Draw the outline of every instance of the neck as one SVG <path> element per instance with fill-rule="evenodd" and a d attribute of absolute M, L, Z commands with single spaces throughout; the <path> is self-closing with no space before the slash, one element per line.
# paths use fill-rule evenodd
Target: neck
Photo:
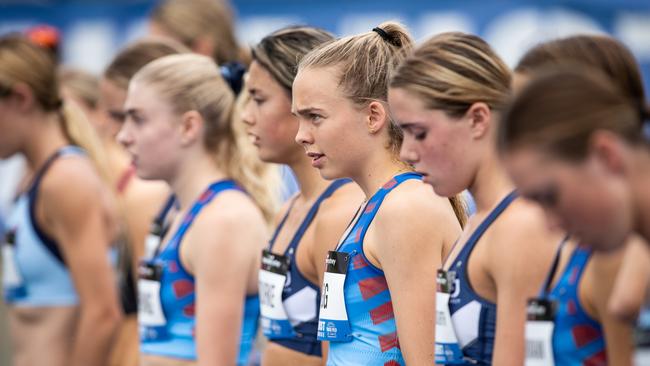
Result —
<path fill-rule="evenodd" d="M 207 153 L 198 153 L 190 159 L 186 159 L 179 169 L 176 172 L 175 176 L 167 181 L 175 194 L 179 203 L 181 211 L 187 209 L 211 183 L 221 180 L 226 178 L 226 174 L 217 167 L 213 159 Z"/>
<path fill-rule="evenodd" d="M 501 199 L 514 189 L 514 186 L 497 156 L 495 152 L 494 154 L 489 154 L 480 162 L 479 167 L 474 177 L 473 181 L 468 188 L 476 204 L 477 212 L 485 212 L 491 210 L 497 203 Z"/>
<path fill-rule="evenodd" d="M 636 219 L 634 224 L 636 232 L 640 233 L 650 243 L 650 190 L 647 189 L 650 185 L 650 172 L 647 168 L 650 164 L 650 156 L 646 150 L 636 152 L 637 156 L 635 166 L 632 170 L 633 174 L 631 178 L 632 195 L 633 205 L 635 205 Z"/>
<path fill-rule="evenodd" d="M 311 166 L 311 160 L 305 155 L 303 154 L 296 162 L 288 164 L 289 165 L 296 177 L 300 190 L 299 196 L 306 201 L 309 201 L 316 198 L 325 188 L 330 183 L 321 177 L 319 171 Z"/>
<path fill-rule="evenodd" d="M 33 118 L 31 122 L 25 122 L 39 128 L 33 128 L 29 136 L 29 141 L 26 145 L 23 151 L 31 170 L 34 171 L 42 166 L 49 157 L 58 149 L 69 144 L 68 138 L 66 138 L 60 125 L 59 118 L 56 113 L 49 113 Z"/>
<path fill-rule="evenodd" d="M 366 163 L 365 166 L 358 170 L 358 174 L 352 174 L 351 177 L 360 187 L 363 191 L 367 199 L 371 197 L 387 182 L 394 176 L 402 172 L 410 171 L 410 169 L 403 163 L 393 158 L 387 150 L 384 150 L 383 152 Z"/>

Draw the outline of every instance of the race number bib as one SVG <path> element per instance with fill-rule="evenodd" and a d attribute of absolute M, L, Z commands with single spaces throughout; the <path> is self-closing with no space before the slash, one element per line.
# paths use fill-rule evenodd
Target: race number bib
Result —
<path fill-rule="evenodd" d="M 11 230 L 6 233 L 5 238 L 5 243 L 2 245 L 3 283 L 5 297 L 9 300 L 16 300 L 26 296 L 26 290 L 23 277 L 19 270 L 16 259 L 15 236 L 15 230 Z"/>
<path fill-rule="evenodd" d="M 554 360 L 552 344 L 554 327 L 555 310 L 556 304 L 555 302 L 543 299 L 529 299 L 527 307 L 527 321 L 525 329 L 526 356 L 525 363 L 526 366 L 554 366 Z"/>
<path fill-rule="evenodd" d="M 296 335 L 286 313 L 282 299 L 282 294 L 287 278 L 287 273 L 289 269 L 289 257 L 275 254 L 265 249 L 262 254 L 262 260 L 261 269 L 259 272 L 259 292 L 261 316 L 261 322 L 264 335 L 271 339 L 294 338 Z"/>
<path fill-rule="evenodd" d="M 318 339 L 333 342 L 347 342 L 352 340 L 351 329 L 346 310 L 344 292 L 344 287 L 350 256 L 348 253 L 329 251 L 326 260 L 326 268 L 322 290 L 318 328 Z"/>
<path fill-rule="evenodd" d="M 153 259 L 157 251 L 160 246 L 162 239 L 162 229 L 159 224 L 153 223 L 149 232 L 145 239 L 145 243 L 144 258 L 147 260 Z"/>
<path fill-rule="evenodd" d="M 455 272 L 451 271 L 438 270 L 437 275 L 436 309 L 435 358 L 436 363 L 449 365 L 460 364 L 464 364 L 463 354 L 454 329 L 449 309 L 449 301 L 453 288 L 455 280 Z"/>
<path fill-rule="evenodd" d="M 138 320 L 141 332 L 141 338 L 144 340 L 160 340 L 167 338 L 166 325 L 166 319 L 162 307 L 160 291 L 161 285 L 162 265 L 149 261 L 143 261 L 139 267 L 138 294 Z"/>

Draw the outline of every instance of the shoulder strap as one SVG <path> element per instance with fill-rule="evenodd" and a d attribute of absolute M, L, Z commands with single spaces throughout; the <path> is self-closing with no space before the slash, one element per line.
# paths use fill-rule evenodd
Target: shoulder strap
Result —
<path fill-rule="evenodd" d="M 398 175 L 394 177 L 381 187 L 369 200 L 363 211 L 359 216 L 352 230 L 350 230 L 346 237 L 340 244 L 344 243 L 350 235 L 353 235 L 361 241 L 362 241 L 369 227 L 377 213 L 386 196 L 395 188 L 405 181 L 413 179 L 421 179 L 422 175 L 412 172 L 406 172 Z"/>
<path fill-rule="evenodd" d="M 214 183 L 209 186 L 195 202 L 189 211 L 188 211 L 176 232 L 171 240 L 171 243 L 174 247 L 178 245 L 198 214 L 203 208 L 206 205 L 215 197 L 220 193 L 227 190 L 238 190 L 243 191 L 233 180 L 223 180 Z"/>
<path fill-rule="evenodd" d="M 29 213 L 33 228 L 36 234 L 49 252 L 63 265 L 65 266 L 65 261 L 60 250 L 58 243 L 52 238 L 47 235 L 40 227 L 36 218 L 35 208 L 38 195 L 38 189 L 43 177 L 55 161 L 60 157 L 67 155 L 85 155 L 85 152 L 79 147 L 72 145 L 61 147 L 61 148 L 54 152 L 35 173 L 27 192 L 28 198 Z"/>
<path fill-rule="evenodd" d="M 307 230 L 313 221 L 320 207 L 321 203 L 331 196 L 334 192 L 344 185 L 349 183 L 352 181 L 349 179 L 340 179 L 331 183 L 325 190 L 317 199 L 312 206 L 296 232 L 285 252 L 291 248 L 295 248 L 301 240 Z"/>

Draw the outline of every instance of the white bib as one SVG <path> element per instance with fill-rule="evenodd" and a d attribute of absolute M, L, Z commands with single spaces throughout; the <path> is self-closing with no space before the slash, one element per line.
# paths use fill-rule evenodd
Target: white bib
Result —
<path fill-rule="evenodd" d="M 344 288 L 350 255 L 342 252 L 329 251 L 326 261 L 326 271 L 324 275 L 320 308 L 318 331 L 318 338 L 321 340 L 333 341 L 338 342 L 351 340 L 351 331 L 345 304 Z"/>
<path fill-rule="evenodd" d="M 526 353 L 525 366 L 554 366 L 554 359 L 552 342 L 553 338 L 554 324 L 554 303 L 550 301 L 542 299 L 530 299 L 528 302 L 527 312 L 528 318 L 525 329 L 525 339 Z"/>

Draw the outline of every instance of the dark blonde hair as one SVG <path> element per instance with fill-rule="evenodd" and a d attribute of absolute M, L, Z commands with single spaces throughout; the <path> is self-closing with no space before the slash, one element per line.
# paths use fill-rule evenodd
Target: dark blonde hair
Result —
<path fill-rule="evenodd" d="M 122 89 L 127 91 L 129 82 L 135 73 L 148 63 L 156 59 L 167 55 L 190 52 L 190 50 L 181 44 L 175 41 L 163 38 L 149 38 L 134 42 L 128 45 L 117 54 L 104 71 L 103 77 Z"/>
<path fill-rule="evenodd" d="M 545 42 L 538 45 L 529 50 L 521 59 L 515 69 L 518 74 L 531 75 L 547 68 L 573 64 L 577 67 L 588 67 L 597 69 L 619 86 L 621 91 L 638 102 L 641 107 L 645 101 L 645 92 L 640 70 L 635 58 L 628 48 L 619 41 L 611 37 L 602 35 L 578 35 Z"/>
<path fill-rule="evenodd" d="M 293 26 L 280 29 L 263 38 L 252 50 L 252 58 L 271 74 L 271 75 L 291 96 L 292 85 L 296 75 L 298 64 L 303 56 L 318 46 L 334 39 L 333 35 L 321 29 L 304 26 Z"/>
<path fill-rule="evenodd" d="M 253 146 L 240 136 L 242 130 L 234 127 L 236 100 L 231 89 L 221 75 L 219 69 L 211 58 L 195 54 L 179 54 L 162 57 L 146 65 L 133 77 L 132 82 L 142 82 L 153 87 L 164 99 L 170 103 L 176 113 L 180 114 L 190 111 L 196 111 L 203 117 L 205 130 L 203 142 L 207 150 L 211 152 L 218 167 L 244 187 L 262 210 L 266 219 L 271 221 L 275 213 L 275 198 L 263 177 L 258 174 L 259 166 L 263 164 L 258 158 Z"/>
<path fill-rule="evenodd" d="M 152 12 L 150 19 L 182 42 L 185 46 L 192 48 L 201 36 L 206 35 L 210 37 L 214 47 L 212 58 L 220 65 L 230 62 L 246 62 L 248 58 L 245 51 L 239 47 L 235 35 L 232 11 L 227 0 L 163 0 Z"/>
<path fill-rule="evenodd" d="M 13 34 L 0 37 L 0 97 L 10 95 L 14 86 L 19 83 L 23 83 L 29 87 L 33 94 L 38 107 L 44 111 L 58 114 L 62 130 L 67 139 L 73 144 L 82 148 L 86 151 L 99 173 L 106 182 L 110 182 L 110 175 L 105 154 L 101 147 L 101 143 L 93 128 L 80 108 L 72 102 L 63 102 L 60 92 L 56 60 L 47 50 L 34 44 L 22 35 Z"/>
<path fill-rule="evenodd" d="M 597 69 L 570 67 L 562 67 L 559 69 L 542 73 L 527 86 L 514 100 L 504 115 L 499 131 L 499 147 L 501 152 L 506 152 L 529 146 L 537 148 L 569 161 L 581 161 L 588 155 L 591 135 L 598 130 L 606 130 L 614 133 L 632 145 L 649 145 L 643 134 L 644 120 L 650 119 L 650 113 L 645 105 L 640 108 L 637 101 L 620 92 L 620 88 Z"/>
<path fill-rule="evenodd" d="M 456 32 L 448 32 L 433 37 L 422 44 L 397 68 L 390 82 L 390 88 L 402 88 L 418 96 L 425 104 L 427 108 L 441 110 L 456 118 L 463 116 L 471 105 L 477 102 L 485 102 L 492 110 L 503 110 L 509 97 L 511 76 L 509 69 L 486 42 L 477 36 Z"/>

